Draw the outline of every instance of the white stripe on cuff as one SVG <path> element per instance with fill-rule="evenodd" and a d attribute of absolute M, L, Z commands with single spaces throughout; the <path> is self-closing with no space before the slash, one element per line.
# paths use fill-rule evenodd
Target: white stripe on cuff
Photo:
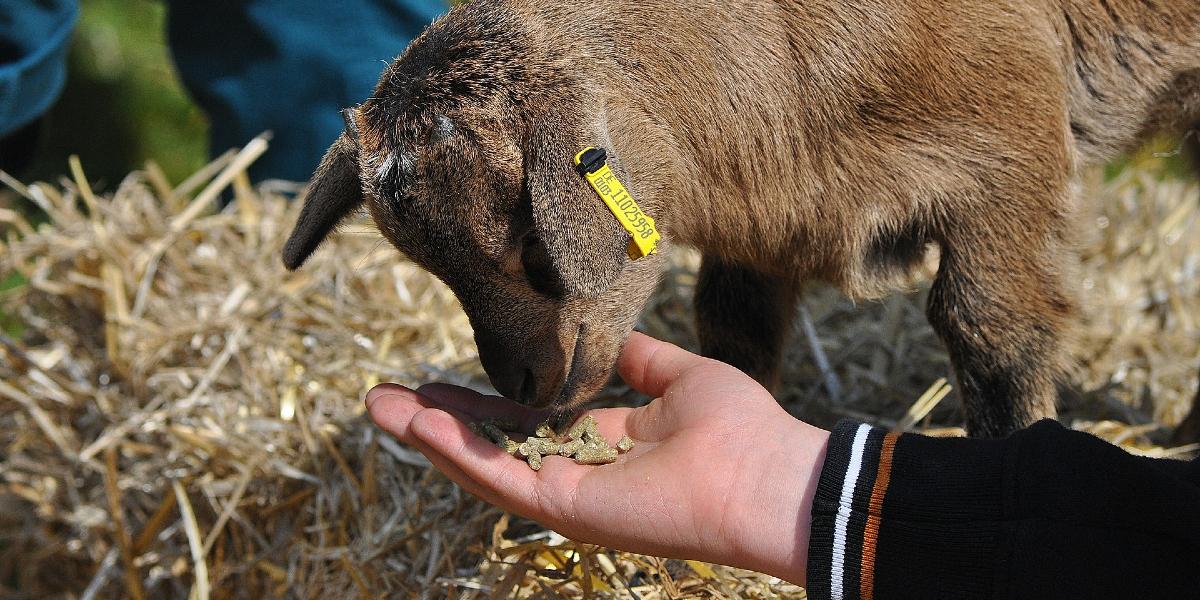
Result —
<path fill-rule="evenodd" d="M 861 469 L 866 440 L 871 427 L 866 424 L 861 424 L 856 431 L 852 446 L 852 453 L 844 480 L 836 516 L 832 553 L 831 578 L 831 600 L 843 600 L 844 569 L 848 527 L 854 493 Z"/>

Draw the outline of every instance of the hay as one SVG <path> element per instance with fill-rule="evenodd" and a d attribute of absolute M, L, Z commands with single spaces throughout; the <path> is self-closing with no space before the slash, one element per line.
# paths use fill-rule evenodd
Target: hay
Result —
<path fill-rule="evenodd" d="M 377 431 L 363 416 L 362 397 L 380 379 L 412 384 L 437 379 L 484 388 L 468 324 L 451 294 L 433 278 L 397 256 L 362 219 L 328 242 L 299 273 L 285 273 L 278 254 L 299 206 L 284 198 L 296 188 L 274 183 L 252 190 L 243 171 L 267 143 L 259 139 L 173 188 L 153 165 L 131 175 L 107 198 L 94 195 L 78 162 L 62 185 L 5 183 L 46 211 L 50 221 L 34 229 L 13 210 L 0 209 L 8 238 L 0 248 L 0 280 L 16 270 L 31 282 L 1 300 L 28 327 L 20 339 L 0 339 L 0 596 L 33 597 L 65 593 L 86 597 L 441 596 L 482 597 L 804 597 L 801 589 L 760 574 L 687 561 L 668 561 L 575 543 L 476 501 L 429 467 L 424 458 Z M 1168 180 L 1142 168 L 1095 189 L 1104 199 L 1082 267 L 1089 319 L 1080 334 L 1080 364 L 1066 420 L 1140 452 L 1161 453 L 1162 427 L 1180 419 L 1196 386 L 1199 240 L 1195 184 Z M 949 363 L 923 317 L 922 292 L 856 307 L 827 289 L 810 293 L 780 397 L 789 410 L 825 426 L 844 416 L 951 433 L 960 420 L 942 382 Z M 649 333 L 695 347 L 689 304 L 697 257 L 678 256 L 642 322 Z M 232 188 L 234 200 L 224 211 L 212 212 L 216 199 Z"/>
<path fill-rule="evenodd" d="M 266 146 L 258 141 L 172 190 L 152 167 L 123 181 L 110 199 L 95 198 L 77 164 L 71 183 L 14 187 L 47 212 L 50 222 L 34 230 L 12 210 L 0 216 L 12 225 L 0 269 L 21 272 L 31 283 L 3 302 L 29 326 L 22 340 L 4 340 L 0 382 L 0 439 L 3 449 L 3 542 L 0 551 L 0 593 L 31 597 L 70 591 L 88 596 L 181 597 L 346 596 L 445 594 L 451 588 L 496 597 L 626 589 L 644 599 L 714 589 L 740 595 L 771 595 L 797 588 L 756 574 L 615 553 L 567 542 L 524 522 L 511 523 L 443 478 L 418 454 L 383 436 L 363 418 L 362 396 L 380 378 L 412 384 L 436 378 L 479 387 L 483 384 L 467 320 L 443 285 L 382 246 L 377 233 L 362 224 L 349 227 L 296 274 L 284 272 L 278 255 L 298 207 L 269 186 L 255 191 L 245 182 L 244 167 Z M 222 213 L 208 211 L 229 183 L 236 200 Z"/>

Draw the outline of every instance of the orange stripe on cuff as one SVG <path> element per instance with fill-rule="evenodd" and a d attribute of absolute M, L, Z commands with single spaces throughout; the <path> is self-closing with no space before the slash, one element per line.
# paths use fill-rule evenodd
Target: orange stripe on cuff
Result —
<path fill-rule="evenodd" d="M 861 600 L 872 600 L 873 592 L 874 563 L 879 530 L 881 522 L 881 507 L 889 483 L 894 447 L 899 435 L 895 433 L 887 433 L 883 439 L 877 472 L 870 499 L 867 521 L 865 525 L 861 559 L 860 596 Z"/>

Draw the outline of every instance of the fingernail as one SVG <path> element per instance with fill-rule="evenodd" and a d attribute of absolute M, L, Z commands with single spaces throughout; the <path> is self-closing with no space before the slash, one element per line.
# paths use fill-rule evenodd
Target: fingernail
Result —
<path fill-rule="evenodd" d="M 380 396 L 372 394 L 373 389 L 367 393 L 364 399 L 364 404 L 369 412 L 377 401 Z"/>
<path fill-rule="evenodd" d="M 392 395 L 399 395 L 395 392 L 405 392 L 409 390 L 403 386 L 392 383 L 386 383 L 382 384 L 378 384 L 368 391 L 364 399 L 366 405 L 368 410 L 382 397 Z"/>

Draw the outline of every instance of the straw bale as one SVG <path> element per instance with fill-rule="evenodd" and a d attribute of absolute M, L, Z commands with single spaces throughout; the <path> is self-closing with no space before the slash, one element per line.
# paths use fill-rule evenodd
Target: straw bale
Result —
<path fill-rule="evenodd" d="M 93 193 L 78 162 L 59 185 L 5 183 L 43 209 L 50 220 L 34 229 L 15 210 L 0 210 L 0 280 L 15 270 L 31 282 L 0 299 L 27 327 L 19 339 L 0 338 L 0 596 L 33 597 L 65 593 L 80 597 L 453 596 L 464 598 L 541 597 L 804 597 L 800 588 L 763 575 L 702 563 L 645 557 L 576 543 L 474 500 L 431 468 L 422 456 L 380 433 L 363 416 L 362 396 L 378 380 L 415 384 L 436 378 L 486 390 L 466 318 L 445 286 L 392 251 L 362 217 L 335 236 L 298 273 L 286 273 L 278 258 L 298 205 L 286 199 L 297 189 L 274 181 L 252 189 L 243 170 L 267 145 L 258 139 L 241 152 L 224 156 L 173 189 L 155 166 L 132 174 L 110 194 Z M 1151 166 L 1087 187 L 1101 208 L 1081 221 L 1086 240 L 1080 288 L 1087 307 L 1064 414 L 1069 423 L 1151 455 L 1185 453 L 1154 446 L 1182 415 L 1196 387 L 1199 243 L 1196 184 L 1166 179 Z M 856 306 L 828 289 L 810 290 L 780 397 L 788 410 L 825 426 L 844 416 L 950 434 L 960 420 L 947 387 L 948 359 L 923 318 L 923 291 Z M 642 319 L 642 329 L 694 349 L 690 302 L 698 258 L 685 252 L 674 259 L 667 280 Z M 600 402 L 642 402 L 618 384 Z M 219 212 L 212 209 L 231 190 L 234 201 Z"/>

